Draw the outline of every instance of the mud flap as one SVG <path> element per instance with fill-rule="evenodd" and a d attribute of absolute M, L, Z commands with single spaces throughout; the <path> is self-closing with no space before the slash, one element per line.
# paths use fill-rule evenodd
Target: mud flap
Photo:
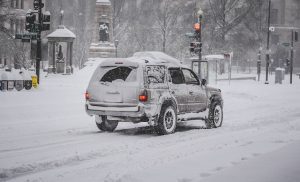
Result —
<path fill-rule="evenodd" d="M 158 124 L 158 114 L 155 115 L 150 117 L 149 116 L 148 124 L 151 126 L 157 126 Z"/>

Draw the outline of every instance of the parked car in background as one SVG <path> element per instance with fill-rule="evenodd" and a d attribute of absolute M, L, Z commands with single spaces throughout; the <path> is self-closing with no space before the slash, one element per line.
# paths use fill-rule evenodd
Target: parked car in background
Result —
<path fill-rule="evenodd" d="M 178 60 L 160 52 L 140 52 L 131 57 L 105 61 L 100 64 L 93 74 L 86 92 L 86 101 L 85 108 L 88 115 L 95 116 L 96 124 L 100 130 L 107 131 L 114 131 L 119 122 L 134 122 L 132 123 L 146 122 L 155 128 L 159 134 L 170 134 L 174 132 L 176 128 L 177 122 L 195 119 L 202 119 L 205 121 L 207 128 L 216 128 L 221 126 L 223 121 L 223 101 L 220 89 L 213 88 L 206 85 L 206 80 L 199 80 L 196 74 L 186 66 L 181 64 Z"/>

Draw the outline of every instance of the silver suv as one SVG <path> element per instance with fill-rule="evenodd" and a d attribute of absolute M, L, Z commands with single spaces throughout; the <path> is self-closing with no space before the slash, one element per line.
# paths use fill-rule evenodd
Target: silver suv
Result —
<path fill-rule="evenodd" d="M 86 94 L 86 112 L 90 115 L 95 117 L 96 124 L 99 129 L 105 131 L 114 131 L 119 122 L 132 122 L 134 123 L 145 122 L 154 127 L 159 134 L 170 134 L 174 132 L 178 121 L 201 119 L 205 121 L 207 128 L 216 128 L 222 126 L 223 116 L 223 102 L 220 89 L 208 87 L 205 80 L 200 81 L 194 72 L 186 66 L 181 64 L 178 60 L 160 52 L 140 52 L 129 58 L 115 59 L 103 61 L 95 71 L 90 81 Z"/>

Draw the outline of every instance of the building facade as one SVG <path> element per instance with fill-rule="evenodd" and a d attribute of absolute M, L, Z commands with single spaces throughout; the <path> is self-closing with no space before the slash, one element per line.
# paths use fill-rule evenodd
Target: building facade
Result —
<path fill-rule="evenodd" d="M 292 34 L 292 30 L 297 31 L 300 33 L 300 1 L 298 0 L 272 0 L 271 3 L 271 26 L 275 27 L 275 31 L 271 33 L 271 46 L 273 50 L 278 49 L 285 50 L 285 54 L 284 56 L 280 56 L 280 59 L 286 58 L 289 59 L 291 50 L 290 52 L 291 47 L 289 46 L 284 46 L 284 44 L 286 45 L 291 44 L 292 38 L 291 39 Z M 294 45 L 294 65 L 299 67 L 300 65 L 300 42 L 295 42 Z M 277 27 L 285 27 L 283 28 L 276 28 Z"/>
<path fill-rule="evenodd" d="M 23 42 L 20 40 L 13 40 L 15 33 L 24 33 L 25 29 L 26 18 L 26 14 L 29 9 L 33 9 L 33 0 L 0 0 L 0 15 L 4 18 L 0 22 L 0 28 L 1 26 L 0 33 L 1 38 L 0 49 L 0 67 L 17 68 L 25 67 L 29 67 L 33 64 L 33 60 L 32 56 L 34 56 L 35 51 L 33 51 L 34 46 L 29 42 Z"/>

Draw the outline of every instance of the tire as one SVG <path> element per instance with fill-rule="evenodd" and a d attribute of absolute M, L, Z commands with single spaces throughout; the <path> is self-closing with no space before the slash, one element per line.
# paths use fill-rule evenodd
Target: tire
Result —
<path fill-rule="evenodd" d="M 165 105 L 162 106 L 160 114 L 158 121 L 158 125 L 155 128 L 158 134 L 163 135 L 171 134 L 175 132 L 176 127 L 177 123 L 177 112 L 174 106 L 165 104 Z"/>
<path fill-rule="evenodd" d="M 111 121 L 107 120 L 107 117 L 105 116 L 101 116 L 101 118 L 102 122 L 100 122 L 96 121 L 96 126 L 97 126 L 99 130 L 104 131 L 113 132 L 116 128 L 118 125 L 118 121 Z"/>
<path fill-rule="evenodd" d="M 221 127 L 223 122 L 223 108 L 220 102 L 213 102 L 209 110 L 209 115 L 205 122 L 207 130 L 208 129 Z"/>

